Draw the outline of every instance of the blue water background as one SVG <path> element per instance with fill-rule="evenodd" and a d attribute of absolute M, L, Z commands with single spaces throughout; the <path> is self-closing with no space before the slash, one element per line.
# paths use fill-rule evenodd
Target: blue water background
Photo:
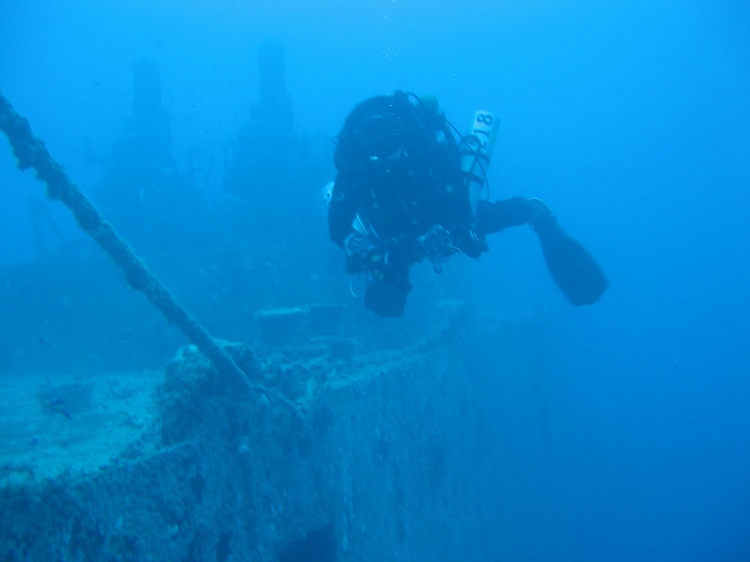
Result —
<path fill-rule="evenodd" d="M 518 514 L 511 528 L 499 521 L 496 533 L 512 535 L 497 560 L 750 561 L 750 259 L 750 6 L 742 1 L 653 1 L 615 2 L 433 0 L 193 2 L 87 1 L 51 2 L 28 0 L 0 6 L 0 87 L 83 189 L 97 181 L 99 173 L 81 157 L 83 138 L 103 149 L 119 135 L 122 121 L 131 111 L 130 63 L 143 53 L 161 62 L 166 106 L 175 117 L 171 134 L 178 159 L 192 143 L 219 149 L 246 119 L 258 85 L 254 51 L 264 39 L 274 38 L 286 49 L 287 77 L 298 130 L 335 136 L 348 110 L 362 98 L 397 88 L 438 95 L 444 110 L 460 129 L 480 107 L 496 111 L 502 122 L 491 171 L 491 197 L 536 196 L 548 201 L 563 226 L 590 249 L 610 276 L 611 289 L 597 306 L 578 309 L 567 306 L 546 274 L 535 238 L 524 228 L 493 237 L 493 251 L 476 264 L 458 260 L 450 267 L 472 279 L 466 299 L 497 315 L 531 311 L 559 325 L 558 345 L 549 350 L 528 341 L 528 354 L 546 354 L 555 368 L 538 391 L 525 394 L 531 409 L 544 400 L 549 412 L 543 426 L 517 424 L 516 448 L 498 477 L 508 488 L 508 509 Z M 15 263 L 35 260 L 27 212 L 28 198 L 44 199 L 32 174 L 16 172 L 9 148 L 0 148 L 0 262 Z M 58 204 L 50 208 L 69 236 L 79 236 L 71 219 Z M 318 192 L 298 193 L 319 213 Z M 221 196 L 221 175 L 216 175 L 210 196 Z"/>

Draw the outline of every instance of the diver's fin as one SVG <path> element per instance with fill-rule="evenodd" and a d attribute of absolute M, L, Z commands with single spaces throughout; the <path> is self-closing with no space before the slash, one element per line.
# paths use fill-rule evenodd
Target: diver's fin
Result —
<path fill-rule="evenodd" d="M 555 216 L 549 216 L 535 223 L 532 227 L 539 237 L 547 266 L 555 282 L 572 304 L 576 306 L 587 305 L 597 302 L 608 287 L 609 283 L 603 272 L 591 255 L 581 244 L 567 234 L 558 224 Z"/>

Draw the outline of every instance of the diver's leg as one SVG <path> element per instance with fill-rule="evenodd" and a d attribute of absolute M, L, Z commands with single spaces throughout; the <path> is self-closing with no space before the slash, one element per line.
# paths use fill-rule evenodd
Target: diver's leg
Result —
<path fill-rule="evenodd" d="M 532 223 L 537 220 L 544 214 L 549 215 L 549 209 L 538 200 L 519 197 L 493 202 L 480 201 L 477 211 L 477 230 L 482 234 L 488 234 L 498 232 L 509 227 Z"/>

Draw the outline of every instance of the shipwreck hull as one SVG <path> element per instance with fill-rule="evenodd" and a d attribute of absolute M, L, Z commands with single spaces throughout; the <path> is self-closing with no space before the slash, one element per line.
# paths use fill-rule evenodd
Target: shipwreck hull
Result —
<path fill-rule="evenodd" d="M 213 383 L 210 364 L 192 348 L 184 348 L 166 369 L 165 379 L 154 386 L 151 421 L 137 440 L 104 466 L 78 474 L 62 473 L 49 478 L 7 479 L 0 492 L 0 558 L 10 560 L 131 560 L 230 561 L 489 560 L 507 548 L 508 491 L 504 468 L 511 401 L 539 376 L 538 360 L 514 349 L 514 341 L 546 341 L 542 326 L 532 324 L 470 322 L 461 308 L 451 305 L 424 338 L 400 349 L 376 350 L 346 337 L 332 336 L 285 346 L 269 346 L 259 356 L 253 397 L 241 401 Z M 522 413 L 525 418 L 543 415 L 541 411 Z"/>

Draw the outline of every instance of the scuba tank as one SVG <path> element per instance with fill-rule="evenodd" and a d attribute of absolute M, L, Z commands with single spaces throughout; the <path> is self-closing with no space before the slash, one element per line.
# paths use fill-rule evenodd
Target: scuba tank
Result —
<path fill-rule="evenodd" d="M 461 158 L 461 167 L 467 177 L 467 182 L 470 204 L 472 212 L 476 217 L 478 204 L 487 179 L 487 172 L 490 162 L 490 156 L 496 139 L 499 122 L 492 112 L 486 111 L 476 111 L 470 130 L 470 133 L 462 138 L 460 146 Z"/>

